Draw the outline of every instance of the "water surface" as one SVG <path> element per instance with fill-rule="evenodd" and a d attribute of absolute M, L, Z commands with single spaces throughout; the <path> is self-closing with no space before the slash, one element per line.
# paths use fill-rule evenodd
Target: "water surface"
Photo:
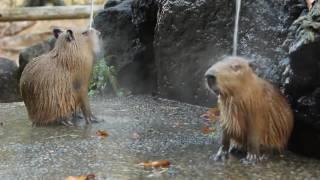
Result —
<path fill-rule="evenodd" d="M 198 117 L 207 110 L 206 108 L 160 99 L 144 96 L 135 96 L 126 98 L 98 99 L 92 101 L 92 108 L 97 116 L 106 121 L 90 126 L 80 125 L 76 127 L 32 127 L 25 110 L 23 103 L 0 104 L 0 122 L 4 122 L 0 129 L 0 179 L 63 179 L 71 175 L 82 175 L 90 173 L 95 173 L 98 179 L 148 179 L 152 178 L 161 179 L 320 179 L 320 161 L 305 158 L 289 153 L 282 157 L 273 157 L 269 160 L 256 165 L 242 165 L 236 158 L 224 163 L 214 162 L 208 158 L 217 151 L 217 140 L 210 136 L 201 132 L 201 128 L 205 125 L 206 121 Z M 162 159 L 169 160 L 172 164 L 169 169 L 160 170 L 144 169 L 136 164 L 146 161 L 152 161 Z M 111 135 L 105 139 L 99 139 L 96 134 L 96 130 L 105 130 Z"/>

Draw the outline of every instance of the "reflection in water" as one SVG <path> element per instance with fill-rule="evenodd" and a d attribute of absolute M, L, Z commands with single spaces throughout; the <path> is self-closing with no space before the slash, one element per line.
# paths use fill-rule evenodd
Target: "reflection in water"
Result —
<path fill-rule="evenodd" d="M 171 177 L 178 179 L 209 179 L 213 178 L 220 179 L 244 179 L 253 178 L 270 179 L 315 178 L 320 176 L 320 165 L 319 161 L 302 158 L 292 154 L 282 157 L 274 157 L 267 161 L 253 166 L 243 165 L 237 160 L 232 159 L 224 163 L 214 162 L 208 159 L 217 149 L 216 140 L 207 135 L 201 133 L 201 126 L 206 122 L 198 117 L 207 109 L 166 100 L 155 100 L 149 97 L 137 96 L 138 97 L 108 99 L 104 101 L 99 100 L 92 103 L 93 110 L 99 118 L 104 118 L 104 122 L 87 126 L 81 124 L 77 127 L 32 127 L 31 122 L 27 120 L 27 115 L 23 103 L 0 104 L 0 121 L 5 123 L 0 129 L 0 173 L 1 179 L 62 179 L 71 175 L 82 175 L 90 173 L 95 173 L 99 179 L 138 179 L 152 177 L 167 179 Z M 136 164 L 146 161 L 162 160 L 161 159 L 169 160 L 172 164 L 169 169 L 162 172 L 145 169 Z M 96 135 L 96 130 L 106 130 L 110 135 L 104 139 L 99 139 Z"/>

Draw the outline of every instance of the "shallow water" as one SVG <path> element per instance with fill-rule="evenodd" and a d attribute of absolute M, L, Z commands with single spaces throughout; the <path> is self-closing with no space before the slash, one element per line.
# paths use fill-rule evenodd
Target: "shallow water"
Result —
<path fill-rule="evenodd" d="M 29 121 L 23 103 L 0 104 L 0 122 L 4 122 L 0 129 L 0 179 L 64 179 L 68 176 L 83 175 L 90 173 L 95 173 L 98 179 L 148 179 L 152 178 L 163 179 L 286 179 L 320 179 L 320 161 L 300 157 L 290 153 L 281 158 L 277 156 L 257 165 L 245 165 L 240 163 L 238 159 L 232 159 L 224 163 L 214 162 L 208 159 L 217 149 L 216 139 L 200 132 L 206 121 L 198 117 L 207 109 L 176 102 L 143 96 L 134 96 L 134 97 L 93 100 L 92 105 L 93 110 L 97 116 L 106 121 L 90 126 L 81 124 L 77 127 L 32 127 Z M 155 170 L 142 168 L 136 164 L 146 161 L 162 160 L 161 159 L 169 160 L 172 164 L 169 169 L 165 169 L 161 172 Z M 96 130 L 106 130 L 111 136 L 100 140 L 96 134 Z"/>

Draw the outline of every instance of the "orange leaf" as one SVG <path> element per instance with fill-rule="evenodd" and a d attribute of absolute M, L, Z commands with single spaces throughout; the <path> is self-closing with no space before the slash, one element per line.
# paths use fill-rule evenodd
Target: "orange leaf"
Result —
<path fill-rule="evenodd" d="M 217 121 L 220 117 L 220 110 L 217 108 L 210 108 L 207 112 L 200 116 L 203 117 L 209 120 L 213 121 Z"/>
<path fill-rule="evenodd" d="M 215 131 L 215 129 L 213 128 L 211 128 L 207 126 L 206 126 L 201 129 L 201 130 L 203 134 L 208 134 Z"/>
<path fill-rule="evenodd" d="M 68 176 L 66 180 L 95 180 L 95 175 L 93 174 L 89 174 L 85 176 Z"/>
<path fill-rule="evenodd" d="M 99 130 L 95 133 L 102 139 L 103 139 L 109 136 L 109 135 L 106 131 L 102 130 Z"/>
<path fill-rule="evenodd" d="M 158 161 L 148 162 L 140 163 L 140 165 L 143 165 L 145 167 L 157 167 L 157 168 L 159 167 L 166 168 L 170 166 L 170 161 L 166 160 L 160 160 Z"/>

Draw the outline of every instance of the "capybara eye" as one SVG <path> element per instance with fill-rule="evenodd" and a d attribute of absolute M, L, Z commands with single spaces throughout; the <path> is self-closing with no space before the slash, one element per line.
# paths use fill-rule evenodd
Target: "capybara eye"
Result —
<path fill-rule="evenodd" d="M 84 31 L 83 33 L 82 31 L 82 35 L 88 36 L 89 32 L 88 34 L 88 31 Z"/>
<path fill-rule="evenodd" d="M 209 87 L 212 87 L 216 82 L 216 77 L 213 75 L 206 75 L 206 80 Z"/>

